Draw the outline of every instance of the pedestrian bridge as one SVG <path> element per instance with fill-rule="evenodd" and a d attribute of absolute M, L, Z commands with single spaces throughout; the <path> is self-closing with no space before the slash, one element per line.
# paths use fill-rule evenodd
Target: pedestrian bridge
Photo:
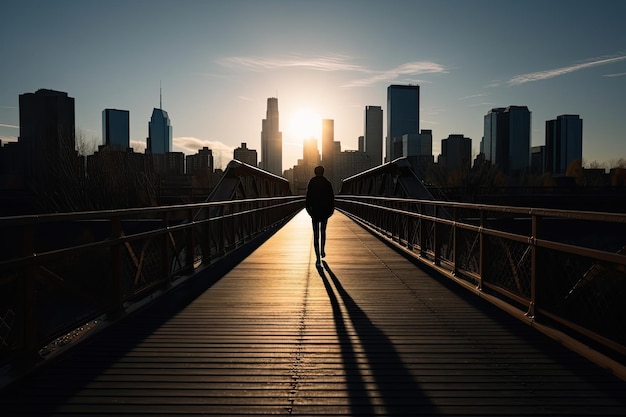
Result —
<path fill-rule="evenodd" d="M 626 407 L 622 317 L 610 294 L 619 295 L 625 262 L 623 253 L 579 246 L 564 238 L 573 223 L 583 228 L 582 221 L 609 221 L 601 215 L 567 213 L 561 222 L 556 211 L 471 206 L 404 199 L 337 196 L 338 208 L 328 224 L 327 256 L 321 269 L 316 268 L 310 221 L 299 198 L 252 199 L 163 209 L 154 209 L 22 219 L 0 219 L 6 237 L 19 232 L 23 239 L 15 251 L 30 255 L 2 261 L 2 385 L 0 409 L 8 415 L 192 415 L 500 415 L 624 415 Z M 46 239 L 60 229 L 67 231 L 67 247 L 55 247 Z M 620 228 L 619 216 L 609 216 L 612 228 Z"/>
<path fill-rule="evenodd" d="M 303 210 L 221 279 L 193 282 L 170 293 L 137 314 L 102 332 L 3 394 L 1 405 L 11 415 L 38 413 L 45 415 L 141 415 L 173 414 L 244 415 L 275 414 L 330 415 L 623 415 L 626 408 L 626 383 L 504 312 L 448 283 L 431 270 L 416 265 L 340 212 L 329 219 L 327 254 L 322 270 L 315 267 L 310 220 Z"/>

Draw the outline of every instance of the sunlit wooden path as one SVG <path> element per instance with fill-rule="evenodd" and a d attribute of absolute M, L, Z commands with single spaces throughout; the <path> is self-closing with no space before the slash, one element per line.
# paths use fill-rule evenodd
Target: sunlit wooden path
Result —
<path fill-rule="evenodd" d="M 51 415 L 259 415 L 263 414 L 334 415 L 562 415 L 626 415 L 626 384 L 521 323 L 418 268 L 344 216 L 336 213 L 329 223 L 326 262 L 322 271 L 315 269 L 309 218 L 303 211 L 229 273 L 196 298 L 188 296 L 191 290 L 179 291 L 118 326 L 110 328 L 19 385 L 0 395 L 1 416 L 30 414 Z"/>

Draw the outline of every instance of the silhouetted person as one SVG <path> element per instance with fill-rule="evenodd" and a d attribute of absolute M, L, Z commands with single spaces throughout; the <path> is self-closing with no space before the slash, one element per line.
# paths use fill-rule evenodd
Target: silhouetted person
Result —
<path fill-rule="evenodd" d="M 312 223 L 314 236 L 314 242 L 316 258 L 316 266 L 321 267 L 321 258 L 325 257 L 326 228 L 328 219 L 333 213 L 334 209 L 334 195 L 331 183 L 324 176 L 324 166 L 318 166 L 314 169 L 315 175 L 308 183 L 306 194 L 306 209 L 312 219 Z"/>

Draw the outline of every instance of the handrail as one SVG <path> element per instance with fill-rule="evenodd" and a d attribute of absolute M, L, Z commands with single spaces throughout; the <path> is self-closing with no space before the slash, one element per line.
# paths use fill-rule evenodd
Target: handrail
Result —
<path fill-rule="evenodd" d="M 622 213 L 606 213 L 448 202 L 402 198 L 339 195 L 335 198 L 338 209 L 417 260 L 433 268 L 467 289 L 559 340 L 569 340 L 571 346 L 584 346 L 580 352 L 626 379 L 626 336 L 623 326 L 626 310 L 623 300 L 626 295 L 626 215 Z"/>
<path fill-rule="evenodd" d="M 18 216 L 0 218 L 0 231 L 2 235 L 0 268 L 0 364 L 18 356 L 44 354 L 41 349 L 55 339 L 96 318 L 118 319 L 138 306 L 180 284 L 237 249 L 283 224 L 304 207 L 304 198 L 300 196 L 268 197 L 168 206 L 85 212 Z"/>

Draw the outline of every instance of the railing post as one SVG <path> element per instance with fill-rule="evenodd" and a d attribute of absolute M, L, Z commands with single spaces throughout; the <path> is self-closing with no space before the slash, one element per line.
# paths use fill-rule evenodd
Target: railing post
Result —
<path fill-rule="evenodd" d="M 458 276 L 458 268 L 457 261 L 458 257 L 457 255 L 458 251 L 457 234 L 457 225 L 458 217 L 457 208 L 455 205 L 453 208 L 453 218 L 452 235 L 453 233 L 452 240 L 452 258 L 453 268 L 452 273 L 454 276 Z"/>
<path fill-rule="evenodd" d="M 112 319 L 119 317 L 123 310 L 122 256 L 122 249 L 123 247 L 120 241 L 122 234 L 121 218 L 117 217 L 111 218 L 111 240 L 116 243 L 111 248 L 111 291 L 110 295 L 108 316 Z"/>
<path fill-rule="evenodd" d="M 35 272 L 36 268 L 34 261 L 24 268 L 24 273 L 21 280 L 22 308 L 23 318 L 23 346 L 25 351 L 29 355 L 37 350 L 38 329 L 36 316 L 35 281 Z M 25 257 L 34 256 L 34 233 L 32 224 L 26 224 L 23 226 L 22 255 Z"/>
<path fill-rule="evenodd" d="M 440 228 L 439 226 L 439 222 L 437 221 L 438 217 L 438 212 L 439 206 L 434 204 L 433 209 L 434 216 L 433 233 L 433 240 L 434 262 L 435 265 L 440 266 L 440 253 L 439 234 L 438 232 Z"/>
<path fill-rule="evenodd" d="M 188 211 L 188 217 L 187 219 L 190 226 L 186 229 L 185 240 L 186 267 L 184 269 L 184 273 L 192 273 L 194 269 L 195 255 L 194 228 L 193 224 L 194 220 L 194 212 L 191 207 Z"/>
<path fill-rule="evenodd" d="M 426 255 L 427 238 L 427 234 L 425 230 L 426 226 L 426 222 L 423 217 L 424 214 L 423 205 L 422 203 L 418 203 L 418 208 L 420 215 L 418 220 L 419 224 L 419 238 L 418 236 L 420 246 L 419 251 L 420 257 L 424 258 Z"/>
<path fill-rule="evenodd" d="M 487 261 L 486 244 L 485 239 L 484 230 L 486 219 L 486 215 L 484 210 L 480 208 L 480 216 L 479 239 L 479 278 L 477 288 L 480 291 L 482 291 L 486 270 Z"/>
<path fill-rule="evenodd" d="M 233 210 L 231 219 L 232 239 L 231 246 L 231 250 L 235 248 L 237 244 L 238 238 L 237 234 L 238 228 L 239 217 L 237 214 L 241 209 L 241 205 L 239 202 L 238 204 L 233 206 Z"/>
<path fill-rule="evenodd" d="M 166 286 L 170 286 L 172 282 L 171 277 L 171 269 L 170 265 L 171 259 L 171 252 L 169 239 L 170 239 L 169 231 L 167 231 L 169 224 L 169 211 L 166 211 L 163 215 L 163 228 L 166 230 L 162 237 L 162 254 L 161 265 L 163 277 L 164 285 Z"/>
<path fill-rule="evenodd" d="M 534 214 L 532 216 L 532 235 L 529 243 L 531 246 L 531 282 L 530 295 L 529 308 L 526 316 L 533 318 L 535 317 L 536 296 L 537 286 L 537 280 L 540 275 L 538 269 L 542 266 L 539 258 L 538 249 L 536 242 L 541 233 L 542 222 L 542 218 Z"/>

